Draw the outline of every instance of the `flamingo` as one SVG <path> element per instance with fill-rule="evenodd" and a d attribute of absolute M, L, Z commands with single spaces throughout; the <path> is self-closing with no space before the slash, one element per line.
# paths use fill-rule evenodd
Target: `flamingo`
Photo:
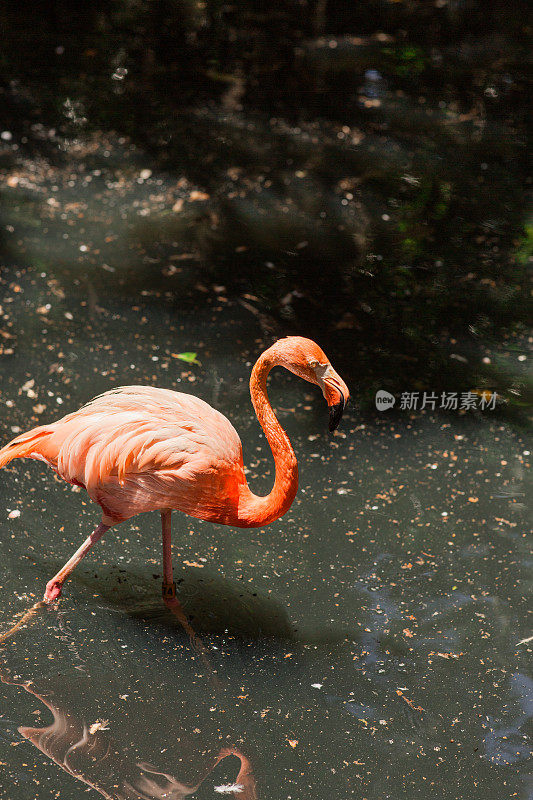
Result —
<path fill-rule="evenodd" d="M 321 389 L 330 409 L 329 430 L 335 431 L 350 395 L 347 386 L 330 364 L 322 349 L 312 340 L 297 336 L 290 336 L 279 340 L 260 355 L 251 372 L 250 385 L 252 403 L 271 449 L 275 464 L 275 484 L 268 496 L 257 496 L 250 490 L 245 476 L 241 442 L 236 431 L 227 418 L 204 401 L 192 395 L 149 386 L 126 386 L 110 390 L 54 423 L 37 427 L 17 437 L 0 450 L 0 469 L 16 458 L 26 457 L 46 462 L 65 482 L 82 487 L 102 509 L 101 522 L 60 570 L 47 584 L 43 602 L 48 604 L 60 597 L 64 582 L 87 553 L 110 528 L 140 513 L 157 510 L 161 513 L 163 549 L 163 600 L 168 607 L 178 606 L 171 557 L 171 512 L 176 509 L 199 519 L 242 528 L 265 526 L 285 514 L 293 502 L 298 486 L 298 468 L 294 451 L 269 402 L 266 387 L 268 374 L 273 367 L 281 366 Z"/>

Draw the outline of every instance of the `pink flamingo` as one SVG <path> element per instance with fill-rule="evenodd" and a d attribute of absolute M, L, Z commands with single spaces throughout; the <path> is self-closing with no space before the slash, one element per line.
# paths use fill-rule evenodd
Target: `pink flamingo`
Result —
<path fill-rule="evenodd" d="M 140 513 L 159 510 L 162 518 L 163 556 L 163 597 L 167 606 L 178 608 L 171 558 L 171 511 L 180 510 L 196 518 L 237 527 L 261 527 L 281 517 L 290 507 L 297 491 L 298 477 L 297 461 L 292 447 L 269 402 L 266 389 L 267 376 L 272 368 L 279 365 L 321 388 L 330 410 L 329 428 L 333 432 L 339 423 L 349 395 L 347 386 L 332 367 L 321 348 L 310 339 L 292 336 L 279 340 L 261 355 L 253 368 L 250 381 L 252 403 L 272 451 L 275 463 L 275 481 L 272 491 L 264 497 L 252 494 L 246 480 L 239 436 L 227 418 L 200 399 L 190 395 L 147 386 L 128 386 L 109 391 L 54 423 L 38 427 L 17 437 L 0 451 L 0 469 L 15 458 L 26 457 L 46 462 L 67 482 L 85 488 L 90 497 L 102 507 L 102 521 L 56 575 L 48 582 L 43 600 L 48 604 L 60 596 L 63 584 L 75 567 L 108 529 Z"/>

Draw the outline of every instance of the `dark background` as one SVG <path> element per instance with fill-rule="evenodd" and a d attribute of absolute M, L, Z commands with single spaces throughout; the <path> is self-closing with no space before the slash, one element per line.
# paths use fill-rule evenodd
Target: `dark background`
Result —
<path fill-rule="evenodd" d="M 496 389 L 512 408 L 527 403 L 527 380 L 511 353 L 527 344 L 527 266 L 531 256 L 531 225 L 527 226 L 527 87 L 531 31 L 525 3 L 471 2 L 284 2 L 105 2 L 73 2 L 4 2 L 0 11 L 2 38 L 0 93 L 1 128 L 11 131 L 21 152 L 59 166 L 69 161 L 68 142 L 81 135 L 115 133 L 150 155 L 157 168 L 177 181 L 172 203 L 135 222 L 129 234 L 149 259 L 105 275 L 109 289 L 134 296 L 143 288 L 155 286 L 174 293 L 179 304 L 202 304 L 206 297 L 197 283 L 218 286 L 245 302 L 271 335 L 296 332 L 317 338 L 348 381 L 357 381 L 360 398 L 369 400 L 378 387 L 394 391 Z M 22 264 L 23 251 L 3 227 L 4 264 Z M 161 269 L 172 241 L 183 249 L 183 268 L 173 274 Z M 96 273 L 98 259 L 63 264 L 63 272 Z M 0 164 L 6 170 L 16 156 L 7 145 L 1 153 Z M 1 190 L 7 220 L 13 192 Z"/>

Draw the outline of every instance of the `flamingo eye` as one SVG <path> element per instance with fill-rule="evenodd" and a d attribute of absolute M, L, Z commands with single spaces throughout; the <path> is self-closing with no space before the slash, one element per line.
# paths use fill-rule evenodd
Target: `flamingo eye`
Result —
<path fill-rule="evenodd" d="M 316 360 L 312 360 L 309 362 L 309 366 L 314 369 L 319 366 L 319 362 Z"/>

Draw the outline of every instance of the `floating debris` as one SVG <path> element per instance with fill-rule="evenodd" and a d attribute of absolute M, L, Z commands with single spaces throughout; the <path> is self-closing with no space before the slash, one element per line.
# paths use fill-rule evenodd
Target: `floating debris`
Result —
<path fill-rule="evenodd" d="M 89 728 L 89 734 L 94 735 L 98 731 L 103 730 L 109 730 L 109 720 L 105 720 L 97 719 Z"/>

